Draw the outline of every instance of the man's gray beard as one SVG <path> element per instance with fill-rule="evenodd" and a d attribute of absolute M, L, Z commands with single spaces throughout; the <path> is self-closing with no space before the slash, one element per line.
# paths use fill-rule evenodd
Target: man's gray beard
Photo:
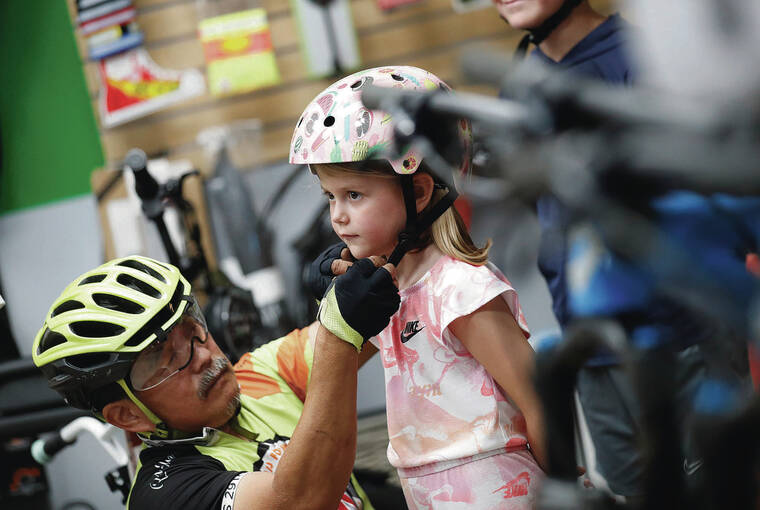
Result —
<path fill-rule="evenodd" d="M 238 390 L 232 398 L 228 401 L 227 408 L 228 413 L 230 417 L 230 420 L 234 419 L 237 415 L 239 411 L 241 406 L 241 402 L 240 391 Z"/>
<path fill-rule="evenodd" d="M 206 399 L 208 395 L 208 392 L 212 384 L 223 372 L 229 368 L 229 361 L 223 357 L 218 357 L 213 360 L 210 366 L 206 370 L 201 377 L 199 387 L 197 393 L 198 397 L 202 400 Z"/>

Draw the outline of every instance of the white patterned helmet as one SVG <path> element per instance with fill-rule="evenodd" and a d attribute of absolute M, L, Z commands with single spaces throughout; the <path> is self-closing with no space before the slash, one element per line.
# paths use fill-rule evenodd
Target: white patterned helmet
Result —
<path fill-rule="evenodd" d="M 389 146 L 393 143 L 393 128 L 391 115 L 381 110 L 371 110 L 362 105 L 361 90 L 366 85 L 424 91 L 439 89 L 450 91 L 450 87 L 430 72 L 412 66 L 390 66 L 363 70 L 341 79 L 324 90 L 306 107 L 298 122 L 291 141 L 289 161 L 293 164 L 347 163 L 371 159 L 386 159 Z M 418 169 L 423 155 L 412 146 L 399 159 L 387 159 L 396 173 L 404 175 L 413 173 Z M 463 120 L 458 123 L 458 130 L 464 150 L 462 161 L 459 168 L 460 176 L 469 173 L 471 154 L 471 129 L 468 121 Z"/>

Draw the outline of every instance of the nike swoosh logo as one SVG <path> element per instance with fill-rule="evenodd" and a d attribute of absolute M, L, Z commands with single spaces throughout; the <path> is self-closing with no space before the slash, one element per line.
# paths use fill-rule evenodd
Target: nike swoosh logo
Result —
<path fill-rule="evenodd" d="M 401 335 L 401 342 L 404 343 L 408 342 L 410 339 L 422 330 L 423 330 L 425 326 L 424 326 L 420 328 L 412 331 L 410 334 L 406 335 L 402 332 Z"/>
<path fill-rule="evenodd" d="M 688 462 L 688 459 L 684 459 L 683 469 L 687 475 L 692 475 L 703 466 L 703 460 L 699 459 L 692 462 Z"/>

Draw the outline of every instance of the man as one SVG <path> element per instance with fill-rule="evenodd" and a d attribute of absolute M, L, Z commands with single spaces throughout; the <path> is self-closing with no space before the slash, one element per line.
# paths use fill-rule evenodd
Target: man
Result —
<path fill-rule="evenodd" d="M 377 267 L 366 259 L 333 282 L 334 299 L 326 300 L 320 316 L 327 326 L 318 323 L 268 344 L 241 359 L 234 370 L 209 333 L 188 282 L 174 266 L 143 257 L 133 256 L 109 262 L 75 279 L 53 304 L 32 348 L 35 363 L 70 405 L 89 410 L 115 426 L 138 434 L 145 442 L 127 508 L 235 509 L 372 508 L 351 476 L 356 444 L 356 374 L 361 343 L 356 338 L 369 338 L 384 328 L 400 302 L 390 273 L 394 266 Z M 373 309 L 372 320 L 357 319 L 356 307 Z"/>

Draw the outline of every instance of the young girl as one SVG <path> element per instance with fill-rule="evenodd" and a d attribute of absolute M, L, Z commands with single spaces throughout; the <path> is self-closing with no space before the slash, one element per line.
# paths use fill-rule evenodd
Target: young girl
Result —
<path fill-rule="evenodd" d="M 369 84 L 410 89 L 449 89 L 438 77 L 418 68 L 402 66 L 372 69 L 353 74 L 330 86 L 307 106 L 292 138 L 290 163 L 311 165 L 330 203 L 331 224 L 355 258 L 389 257 L 401 240 L 408 250 L 396 267 L 402 305 L 385 330 L 363 347 L 363 360 L 380 351 L 385 374 L 389 439 L 388 459 L 398 471 L 409 508 L 486 508 L 531 509 L 542 472 L 535 460 L 543 461 L 543 431 L 539 402 L 532 386 L 533 351 L 526 340 L 529 334 L 516 293 L 502 273 L 487 261 L 488 245 L 480 249 L 471 241 L 460 215 L 449 206 L 457 194 L 443 183 L 448 176 L 435 175 L 414 147 L 397 160 L 382 159 L 385 147 L 392 143 L 392 127 L 388 113 L 366 109 L 361 101 L 361 89 Z M 457 127 L 464 147 L 460 173 L 469 171 L 470 126 L 463 122 Z"/>

